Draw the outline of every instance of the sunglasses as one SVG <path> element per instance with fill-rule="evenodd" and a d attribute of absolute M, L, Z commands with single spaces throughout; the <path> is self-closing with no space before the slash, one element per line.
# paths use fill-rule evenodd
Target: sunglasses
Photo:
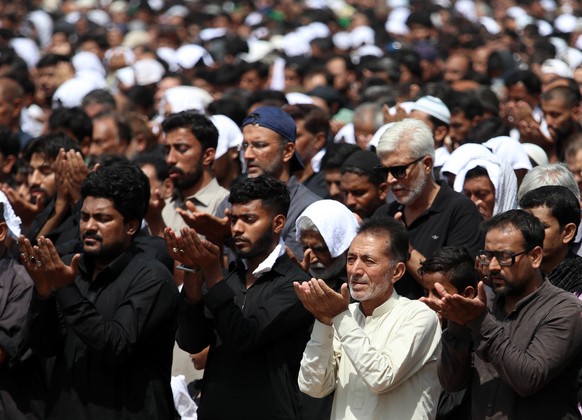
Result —
<path fill-rule="evenodd" d="M 392 174 L 395 179 L 404 179 L 407 175 L 407 169 L 412 165 L 422 160 L 426 156 L 422 156 L 407 164 L 387 167 L 380 165 L 374 167 L 374 171 L 386 177 L 387 177 L 388 173 Z"/>

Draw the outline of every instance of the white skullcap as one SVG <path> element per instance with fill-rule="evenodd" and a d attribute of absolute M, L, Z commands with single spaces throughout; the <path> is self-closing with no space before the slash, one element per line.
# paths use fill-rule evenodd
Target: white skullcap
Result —
<path fill-rule="evenodd" d="M 305 34 L 298 32 L 290 32 L 283 37 L 282 47 L 285 53 L 289 57 L 293 57 L 298 56 L 309 55 L 311 51 L 309 41 Z"/>
<path fill-rule="evenodd" d="M 71 61 L 76 73 L 79 73 L 85 71 L 91 71 L 101 75 L 103 77 L 107 74 L 98 56 L 91 52 L 85 51 L 81 51 L 73 56 Z"/>
<path fill-rule="evenodd" d="M 156 51 L 157 56 L 163 60 L 168 64 L 170 71 L 177 71 L 179 68 L 177 60 L 176 52 L 173 48 L 167 47 L 159 47 Z"/>
<path fill-rule="evenodd" d="M 135 54 L 132 49 L 126 46 L 119 46 L 111 48 L 106 50 L 104 58 L 107 64 L 109 64 L 114 55 L 122 55 L 124 59 L 125 65 L 129 66 L 134 64 L 136 59 Z"/>
<path fill-rule="evenodd" d="M 86 78 L 76 77 L 66 81 L 57 88 L 52 99 L 52 108 L 64 107 L 69 108 L 81 106 L 83 97 L 90 92 L 96 89 L 106 87 L 102 83 L 96 84 L 94 79 Z"/>
<path fill-rule="evenodd" d="M 555 74 L 561 77 L 572 78 L 572 71 L 568 65 L 564 61 L 557 59 L 547 59 L 542 63 L 541 70 L 542 74 Z"/>
<path fill-rule="evenodd" d="M 165 68 L 163 67 L 161 63 L 154 59 L 148 58 L 138 60 L 133 66 L 135 76 L 135 80 L 136 84 L 142 86 L 154 84 L 159 82 L 162 78 L 165 72 Z"/>
<path fill-rule="evenodd" d="M 200 31 L 199 36 L 202 41 L 209 41 L 223 36 L 227 34 L 227 29 L 225 28 L 205 28 Z"/>
<path fill-rule="evenodd" d="M 214 61 L 208 51 L 201 46 L 194 44 L 187 44 L 180 47 L 176 50 L 176 60 L 178 65 L 184 69 L 192 69 L 201 59 L 206 66 L 210 66 L 214 64 Z"/>
<path fill-rule="evenodd" d="M 243 135 L 241 130 L 235 122 L 227 116 L 218 114 L 210 116 L 209 118 L 217 128 L 219 133 L 218 142 L 214 159 L 216 160 L 225 154 L 231 148 L 240 146 L 243 141 Z"/>
<path fill-rule="evenodd" d="M 482 144 L 492 150 L 494 154 L 501 157 L 509 162 L 514 170 L 521 169 L 526 169 L 528 170 L 532 168 L 529 158 L 522 144 L 517 140 L 508 136 L 499 136 L 490 139 Z"/>
<path fill-rule="evenodd" d="M 149 33 L 144 30 L 136 29 L 137 30 L 132 30 L 125 35 L 122 45 L 130 48 L 134 48 L 142 45 L 146 45 L 150 43 L 150 37 Z"/>
<path fill-rule="evenodd" d="M 532 160 L 539 166 L 541 165 L 545 165 L 549 163 L 547 154 L 544 149 L 537 145 L 532 143 L 521 143 L 528 156 Z"/>
<path fill-rule="evenodd" d="M 558 31 L 562 33 L 570 33 L 575 31 L 577 27 L 579 19 L 571 14 L 560 14 L 554 21 L 554 28 Z"/>
<path fill-rule="evenodd" d="M 254 40 L 248 42 L 249 49 L 249 53 L 240 53 L 239 58 L 248 63 L 253 63 L 261 60 L 270 53 L 274 50 L 274 46 L 271 42 L 262 40 Z"/>
<path fill-rule="evenodd" d="M 109 22 L 110 24 L 110 18 L 108 14 L 108 13 L 103 10 L 92 10 L 87 13 L 87 18 L 92 22 L 102 27 L 106 27 Z"/>
<path fill-rule="evenodd" d="M 297 92 L 290 92 L 285 94 L 287 100 L 290 105 L 299 104 L 312 104 L 314 103 L 313 98 L 303 93 Z"/>
<path fill-rule="evenodd" d="M 377 148 L 380 138 L 386 131 L 390 127 L 395 124 L 395 122 L 391 122 L 381 126 L 374 134 L 368 144 L 368 148 L 372 147 Z"/>
<path fill-rule="evenodd" d="M 350 32 L 351 44 L 352 48 L 357 48 L 366 45 L 375 45 L 375 31 L 371 28 L 367 26 L 360 26 L 355 28 Z"/>
<path fill-rule="evenodd" d="M 0 200 L 4 205 L 4 210 L 3 214 L 8 228 L 8 232 L 10 236 L 14 239 L 18 239 L 21 233 L 21 229 L 20 227 L 21 223 L 21 219 L 16 215 L 7 197 L 4 193 L 0 191 Z"/>
<path fill-rule="evenodd" d="M 334 46 L 342 50 L 349 50 L 351 47 L 351 38 L 349 32 L 345 32 L 341 31 L 343 32 L 338 32 L 332 36 L 332 39 Z"/>
<path fill-rule="evenodd" d="M 163 95 L 160 104 L 161 110 L 160 114 L 164 116 L 166 103 L 170 105 L 171 113 L 176 113 L 188 110 L 194 110 L 200 113 L 205 113 L 206 108 L 213 100 L 212 96 L 206 91 L 198 87 L 190 86 L 178 86 L 167 89 Z"/>
<path fill-rule="evenodd" d="M 135 84 L 135 75 L 134 71 L 132 67 L 125 67 L 120 69 L 115 72 L 115 76 L 124 86 L 128 88 L 134 86 Z"/>
<path fill-rule="evenodd" d="M 490 34 L 495 35 L 500 33 L 501 29 L 500 25 L 492 18 L 488 16 L 481 16 L 478 20 L 485 28 L 488 32 Z"/>
<path fill-rule="evenodd" d="M 381 48 L 375 45 L 362 45 L 362 46 L 353 51 L 350 55 L 351 59 L 354 64 L 359 64 L 361 58 L 366 56 L 383 57 L 384 53 Z"/>
<path fill-rule="evenodd" d="M 425 113 L 449 125 L 451 116 L 450 111 L 441 99 L 433 96 L 425 96 L 418 99 L 412 106 L 411 111 L 417 110 Z"/>
<path fill-rule="evenodd" d="M 332 258 L 336 258 L 342 254 L 348 249 L 357 233 L 358 226 L 358 222 L 355 216 L 346 206 L 335 200 L 326 199 L 317 201 L 308 206 L 296 220 L 296 239 L 300 242 L 301 234 L 299 227 L 302 219 L 307 218 L 315 225 L 325 242 Z"/>
<path fill-rule="evenodd" d="M 14 38 L 9 41 L 9 45 L 13 48 L 17 55 L 23 59 L 26 63 L 29 69 L 34 68 L 39 60 L 41 55 L 38 47 L 34 41 L 30 39 L 18 37 L 19 38 Z"/>

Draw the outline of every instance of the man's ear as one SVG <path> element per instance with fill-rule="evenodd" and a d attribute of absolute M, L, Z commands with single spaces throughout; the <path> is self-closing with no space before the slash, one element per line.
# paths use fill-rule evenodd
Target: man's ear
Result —
<path fill-rule="evenodd" d="M 445 139 L 448 133 L 448 128 L 447 130 L 446 126 L 441 125 L 437 127 L 436 128 L 433 135 L 436 145 L 435 143 L 435 148 L 441 146 Z"/>
<path fill-rule="evenodd" d="M 281 233 L 285 225 L 286 221 L 286 217 L 282 214 L 278 214 L 274 216 L 273 221 L 273 232 L 277 234 Z"/>
<path fill-rule="evenodd" d="M 7 223 L 5 222 L 0 222 L 0 243 L 4 243 L 5 239 L 6 241 L 8 230 Z"/>
<path fill-rule="evenodd" d="M 314 149 L 318 151 L 319 151 L 325 147 L 326 141 L 326 136 L 324 132 L 320 132 L 315 135 L 315 139 L 313 145 Z"/>
<path fill-rule="evenodd" d="M 140 226 L 140 221 L 136 220 L 137 219 L 132 219 L 126 223 L 126 233 L 130 236 L 132 236 L 139 230 Z"/>
<path fill-rule="evenodd" d="M 207 148 L 203 153 L 202 160 L 202 164 L 207 167 L 210 167 L 214 161 L 214 158 L 216 153 L 216 149 L 214 148 Z"/>
<path fill-rule="evenodd" d="M 542 259 L 543 253 L 542 247 L 538 246 L 536 246 L 530 251 L 530 255 L 532 259 L 532 266 L 536 269 L 540 267 Z"/>
<path fill-rule="evenodd" d="M 567 223 L 562 229 L 561 235 L 562 237 L 562 242 L 563 244 L 567 244 L 571 242 L 575 236 L 576 234 L 576 225 L 573 223 Z"/>
<path fill-rule="evenodd" d="M 283 162 L 287 163 L 291 160 L 294 155 L 295 151 L 295 143 L 291 142 L 287 142 L 283 150 Z"/>
<path fill-rule="evenodd" d="M 2 165 L 1 172 L 5 175 L 9 175 L 12 171 L 17 160 L 16 156 L 12 155 L 9 155 L 5 157 L 3 167 Z"/>
<path fill-rule="evenodd" d="M 388 194 L 388 189 L 389 187 L 387 182 L 384 182 L 378 185 L 378 197 L 379 197 L 381 201 L 385 201 Z"/>
<path fill-rule="evenodd" d="M 470 286 L 468 286 L 462 291 L 461 295 L 467 298 L 473 298 L 476 296 L 476 292 L 474 287 Z"/>
<path fill-rule="evenodd" d="M 393 284 L 397 282 L 405 274 L 406 270 L 406 266 L 404 262 L 398 262 L 394 267 L 394 272 L 390 280 Z"/>

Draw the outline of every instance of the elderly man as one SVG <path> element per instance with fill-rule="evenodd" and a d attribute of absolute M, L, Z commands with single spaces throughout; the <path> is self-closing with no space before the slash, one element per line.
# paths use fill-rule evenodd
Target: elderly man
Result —
<path fill-rule="evenodd" d="M 544 226 L 535 216 L 523 210 L 511 210 L 493 217 L 486 225 L 485 249 L 479 252 L 478 260 L 494 292 L 494 298 L 487 298 L 483 282 L 479 283 L 477 297 L 468 297 L 458 294 L 449 294 L 439 283 L 434 284 L 438 295 L 423 301 L 448 319 L 448 328 L 443 334 L 443 349 L 438 365 L 439 379 L 445 390 L 454 391 L 468 386 L 472 389 L 472 419 L 554 419 L 579 418 L 576 381 L 582 358 L 582 316 L 580 302 L 575 296 L 552 285 L 541 273 L 544 238 Z"/>
<path fill-rule="evenodd" d="M 352 212 L 344 205 L 334 200 L 328 199 L 318 201 L 308 206 L 296 221 L 297 240 L 301 242 L 305 250 L 301 267 L 313 277 L 323 279 L 334 290 L 339 291 L 345 277 L 346 252 L 358 229 L 358 221 Z"/>
<path fill-rule="evenodd" d="M 434 155 L 435 157 L 433 134 L 424 122 L 414 119 L 405 119 L 396 123 L 385 132 L 380 139 L 377 150 L 382 166 L 377 169 L 384 174 L 396 201 L 381 207 L 376 211 L 375 216 L 394 216 L 404 223 L 410 235 L 410 250 L 411 258 L 406 262 L 407 274 L 394 286 L 400 294 L 408 297 L 417 298 L 424 295 L 418 272 L 421 261 L 430 256 L 438 249 L 444 246 L 466 247 L 471 251 L 476 251 L 481 247 L 482 239 L 479 230 L 481 218 L 477 208 L 470 199 L 454 191 L 444 182 L 436 182 L 433 176 Z"/>
<path fill-rule="evenodd" d="M 436 359 L 440 350 L 440 327 L 436 316 L 419 302 L 402 297 L 394 290 L 393 284 L 400 279 L 406 270 L 405 262 L 408 257 L 408 236 L 403 225 L 393 219 L 372 219 L 361 226 L 348 251 L 347 260 L 348 284 L 341 285 L 341 293 L 334 292 L 322 279 L 294 283 L 295 289 L 303 304 L 316 318 L 311 338 L 304 352 L 299 376 L 300 389 L 309 395 L 321 398 L 335 390 L 331 419 L 434 419 L 440 388 L 436 374 Z M 359 302 L 350 304 L 350 296 Z"/>

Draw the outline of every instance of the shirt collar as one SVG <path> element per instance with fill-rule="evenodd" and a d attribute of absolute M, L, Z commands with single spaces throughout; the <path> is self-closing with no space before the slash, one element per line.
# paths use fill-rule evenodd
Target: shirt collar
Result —
<path fill-rule="evenodd" d="M 216 189 L 220 187 L 216 178 L 212 178 L 210 182 L 204 187 L 200 190 L 194 194 L 188 197 L 184 198 L 183 202 L 194 199 L 203 206 L 208 207 L 213 199 L 215 199 L 216 195 Z"/>
<path fill-rule="evenodd" d="M 259 278 L 263 274 L 271 271 L 276 262 L 278 258 L 285 254 L 285 244 L 281 236 L 277 245 L 273 250 L 257 267 L 252 273 L 255 278 Z M 248 264 L 245 258 L 242 261 L 245 267 L 248 268 Z"/>

